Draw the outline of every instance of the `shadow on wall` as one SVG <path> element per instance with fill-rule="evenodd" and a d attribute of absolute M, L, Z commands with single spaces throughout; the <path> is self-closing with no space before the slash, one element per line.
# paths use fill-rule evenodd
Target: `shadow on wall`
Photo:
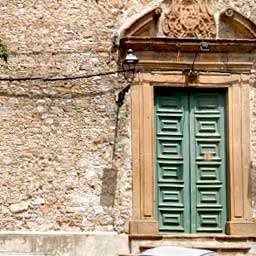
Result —
<path fill-rule="evenodd" d="M 115 168 L 104 168 L 103 172 L 102 183 L 102 188 L 101 193 L 100 202 L 102 206 L 114 206 L 115 199 L 115 195 L 117 184 L 117 169 Z"/>
<path fill-rule="evenodd" d="M 100 199 L 100 203 L 102 206 L 113 207 L 115 202 L 115 196 L 117 184 L 117 169 L 115 165 L 116 150 L 117 144 L 118 133 L 119 123 L 119 114 L 121 105 L 117 104 L 115 122 L 114 138 L 113 142 L 112 153 L 112 164 L 111 168 L 104 168 L 103 170 L 102 183 L 102 187 Z"/>

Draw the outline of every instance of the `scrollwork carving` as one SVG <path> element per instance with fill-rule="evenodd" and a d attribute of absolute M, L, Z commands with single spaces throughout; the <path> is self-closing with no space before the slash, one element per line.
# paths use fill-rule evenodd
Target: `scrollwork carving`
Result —
<path fill-rule="evenodd" d="M 165 19 L 163 23 L 163 31 L 167 36 L 177 38 L 215 38 L 216 34 L 216 28 L 213 15 L 210 14 L 208 8 L 206 0 L 172 0 L 172 8 L 170 12 Z"/>
<path fill-rule="evenodd" d="M 228 9 L 225 11 L 225 15 L 228 17 L 233 17 L 234 15 L 234 11 L 232 9 Z"/>

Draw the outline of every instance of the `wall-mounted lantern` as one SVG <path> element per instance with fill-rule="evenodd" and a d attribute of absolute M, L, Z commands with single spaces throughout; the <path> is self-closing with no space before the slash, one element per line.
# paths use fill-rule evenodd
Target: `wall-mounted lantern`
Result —
<path fill-rule="evenodd" d="M 139 61 L 138 57 L 135 55 L 132 49 L 129 49 L 125 58 L 123 61 L 122 66 L 124 72 L 124 76 L 125 78 L 129 83 L 133 81 L 134 75 L 136 71 L 136 65 Z"/>
<path fill-rule="evenodd" d="M 122 105 L 126 94 L 129 90 L 133 81 L 136 70 L 136 65 L 139 61 L 138 57 L 134 54 L 132 49 L 129 49 L 125 58 L 122 63 L 122 67 L 123 69 L 122 71 L 126 80 L 128 81 L 128 85 L 121 90 L 117 95 L 115 100 L 117 105 L 120 107 Z"/>

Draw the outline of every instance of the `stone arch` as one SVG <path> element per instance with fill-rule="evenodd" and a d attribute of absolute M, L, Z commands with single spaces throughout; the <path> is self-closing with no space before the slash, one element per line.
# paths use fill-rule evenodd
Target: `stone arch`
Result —
<path fill-rule="evenodd" d="M 192 6 L 198 6 L 195 4 L 191 4 L 192 1 L 175 0 L 167 18 L 165 13 L 161 7 L 154 8 L 136 19 L 127 27 L 120 34 L 121 37 L 158 37 L 164 33 L 166 37 L 181 38 L 214 38 L 251 39 L 256 38 L 256 25 L 246 17 L 231 8 L 228 8 L 224 10 L 219 14 L 216 22 L 214 22 L 214 16 L 210 11 L 205 1 L 203 1 L 193 13 L 189 13 L 189 9 L 193 9 Z M 201 34 L 206 33 L 201 36 L 196 37 L 187 33 L 180 34 L 176 31 L 170 31 L 180 26 L 180 30 L 189 29 L 186 27 L 191 26 L 190 29 L 194 29 L 192 25 L 193 21 L 196 29 L 201 26 L 200 30 Z M 210 34 L 206 32 L 210 30 Z M 187 4 L 182 4 L 183 1 Z"/>
<path fill-rule="evenodd" d="M 136 36 L 157 36 L 158 27 L 157 26 L 160 17 L 162 13 L 162 9 L 159 7 L 157 7 L 145 13 L 144 15 L 137 18 L 126 28 L 121 32 L 121 37 Z"/>
<path fill-rule="evenodd" d="M 236 11 L 230 8 L 228 8 L 221 12 L 221 13 L 219 17 L 219 38 L 226 38 L 239 39 L 246 38 L 251 39 L 256 38 L 256 26 L 253 22 L 246 18 Z"/>

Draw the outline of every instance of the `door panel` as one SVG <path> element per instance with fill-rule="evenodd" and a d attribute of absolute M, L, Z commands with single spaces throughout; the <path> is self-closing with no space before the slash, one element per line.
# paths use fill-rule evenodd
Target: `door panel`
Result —
<path fill-rule="evenodd" d="M 205 232 L 209 233 L 216 232 L 220 233 L 225 231 L 226 216 L 226 164 L 225 159 L 226 155 L 225 146 L 225 93 L 195 91 L 175 90 L 161 90 L 156 92 L 155 96 L 156 150 L 156 165 L 157 215 L 159 220 L 160 232 L 165 233 L 189 232 L 196 233 Z"/>
<path fill-rule="evenodd" d="M 187 221 L 190 215 L 190 209 L 185 206 L 186 195 L 189 193 L 189 177 L 187 172 L 183 171 L 189 169 L 189 159 L 186 157 L 189 151 L 186 142 L 188 138 L 188 99 L 186 94 L 182 93 L 169 93 L 167 98 L 164 93 L 156 96 L 155 104 L 156 108 L 156 139 L 157 171 L 157 190 L 158 212 L 160 228 L 162 232 L 189 232 L 189 222 Z"/>
<path fill-rule="evenodd" d="M 225 106 L 225 94 L 212 92 L 210 93 L 194 92 L 189 95 L 190 113 L 190 150 L 191 160 L 190 164 L 191 182 L 191 233 L 204 232 L 224 232 L 226 220 L 226 165 L 225 160 L 226 156 L 225 147 L 225 114 L 224 110 Z M 209 172 L 211 173 L 209 178 Z"/>

